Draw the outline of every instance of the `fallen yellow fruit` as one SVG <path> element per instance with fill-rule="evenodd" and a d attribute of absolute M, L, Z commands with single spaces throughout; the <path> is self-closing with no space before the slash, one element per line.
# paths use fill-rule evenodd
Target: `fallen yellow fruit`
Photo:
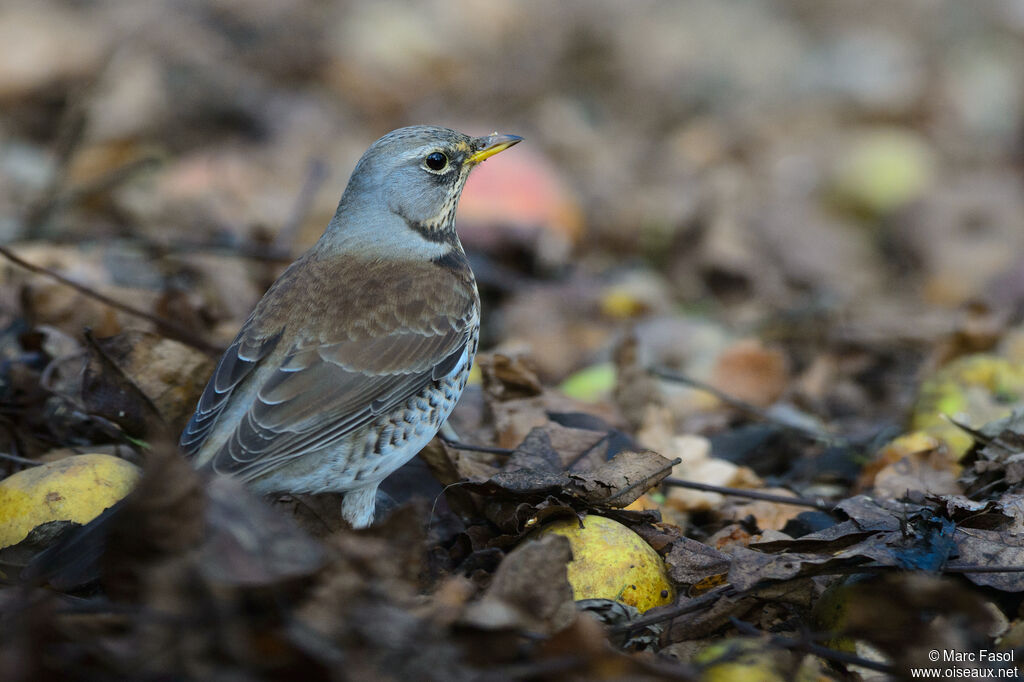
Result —
<path fill-rule="evenodd" d="M 589 515 L 582 520 L 583 528 L 575 518 L 558 520 L 540 529 L 537 535 L 556 534 L 566 537 L 570 543 L 573 559 L 567 566 L 568 579 L 576 600 L 599 598 L 615 600 L 635 607 L 642 612 L 656 606 L 672 604 L 676 593 L 668 578 L 664 564 L 658 553 L 638 535 L 624 525 L 604 517 Z"/>
<path fill-rule="evenodd" d="M 85 524 L 124 497 L 134 486 L 139 476 L 139 468 L 121 458 L 102 454 L 83 454 L 69 457 L 18 472 L 0 481 L 0 549 L 13 545 L 24 540 L 35 527 L 54 521 L 69 521 Z"/>
<path fill-rule="evenodd" d="M 934 154 L 924 139 L 908 130 L 896 128 L 877 128 L 861 133 L 851 141 L 849 150 L 841 155 L 831 179 L 831 192 L 840 205 L 872 217 L 889 215 L 923 195 L 933 183 L 934 169 Z"/>
<path fill-rule="evenodd" d="M 911 420 L 911 428 L 935 437 L 948 445 L 955 458 L 961 458 L 973 444 L 973 438 L 961 428 L 947 419 L 946 415 L 971 428 L 979 428 L 986 423 L 1009 416 L 1014 410 L 1024 405 L 1024 364 L 986 353 L 961 356 L 935 372 L 923 381 Z"/>
<path fill-rule="evenodd" d="M 730 637 L 711 644 L 694 654 L 692 661 L 701 671 L 700 682 L 782 682 L 789 679 L 798 682 L 811 682 L 833 679 L 824 675 L 822 662 L 812 657 L 804 657 L 795 671 L 792 653 L 772 647 L 767 641 L 753 638 Z"/>

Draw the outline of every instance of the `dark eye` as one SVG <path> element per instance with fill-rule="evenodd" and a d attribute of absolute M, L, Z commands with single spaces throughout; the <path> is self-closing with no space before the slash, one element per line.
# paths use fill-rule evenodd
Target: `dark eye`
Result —
<path fill-rule="evenodd" d="M 448 163 L 448 158 L 443 152 L 433 152 L 426 157 L 425 162 L 428 168 L 435 171 L 441 171 Z"/>

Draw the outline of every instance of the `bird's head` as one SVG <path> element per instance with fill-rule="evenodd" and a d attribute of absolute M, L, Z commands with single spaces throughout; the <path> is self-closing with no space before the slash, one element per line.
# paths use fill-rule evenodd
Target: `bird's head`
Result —
<path fill-rule="evenodd" d="M 430 126 L 413 126 L 392 131 L 372 144 L 356 165 L 332 225 L 339 234 L 355 238 L 357 232 L 376 231 L 374 238 L 382 246 L 390 241 L 408 239 L 410 229 L 423 241 L 439 244 L 455 244 L 455 210 L 471 169 L 487 158 L 504 150 L 521 141 L 521 137 L 496 133 L 480 137 L 472 137 L 447 128 Z"/>

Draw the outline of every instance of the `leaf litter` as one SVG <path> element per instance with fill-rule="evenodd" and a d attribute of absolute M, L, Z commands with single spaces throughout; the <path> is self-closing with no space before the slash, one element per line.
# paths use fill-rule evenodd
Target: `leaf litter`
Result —
<path fill-rule="evenodd" d="M 0 676 L 4 679 L 731 679 L 903 679 L 934 651 L 1024 653 L 1019 597 L 1024 591 L 1024 412 L 1021 408 L 1024 214 L 1018 189 L 1020 98 L 1013 76 L 1020 24 L 998 2 L 967 17 L 943 1 L 930 8 L 887 7 L 883 22 L 789 0 L 779 3 L 575 7 L 455 2 L 426 9 L 366 2 L 198 6 L 161 11 L 126 43 L 118 4 L 19 3 L 0 9 L 0 240 L 0 475 L 83 452 L 117 455 L 143 467 L 137 489 L 89 523 L 51 522 L 0 554 Z M 334 211 L 337 185 L 368 140 L 395 126 L 423 118 L 522 129 L 531 152 L 468 187 L 460 220 L 484 302 L 483 354 L 451 422 L 458 440 L 437 439 L 384 485 L 378 525 L 355 533 L 340 520 L 338 495 L 255 498 L 235 482 L 198 476 L 172 447 L 221 349 L 280 270 L 312 242 Z M 566 540 L 534 533 L 559 518 L 586 524 L 588 514 L 607 516 L 634 531 L 659 554 L 678 599 L 643 613 L 613 599 L 574 599 Z M 964 663 L 978 677 L 1011 664 L 1004 659 Z M 465 41 L 419 40 L 456 25 Z"/>

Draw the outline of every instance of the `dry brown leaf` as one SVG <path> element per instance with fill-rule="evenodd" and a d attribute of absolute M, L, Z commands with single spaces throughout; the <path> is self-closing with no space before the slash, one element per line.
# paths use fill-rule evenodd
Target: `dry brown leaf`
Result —
<path fill-rule="evenodd" d="M 485 393 L 495 400 L 501 401 L 538 396 L 543 392 L 543 388 L 534 370 L 527 359 L 521 356 L 511 356 L 500 354 L 480 354 L 476 360 L 476 366 L 480 369 Z"/>
<path fill-rule="evenodd" d="M 207 487 L 208 503 L 206 515 L 207 531 L 198 559 L 201 572 L 210 582 L 221 585 L 242 586 L 273 585 L 314 574 L 325 564 L 326 556 L 323 547 L 306 535 L 292 520 L 253 495 L 236 478 L 219 476 L 211 479 Z"/>
<path fill-rule="evenodd" d="M 782 530 L 788 522 L 807 510 L 803 507 L 761 500 L 755 500 L 738 503 L 736 498 L 732 498 L 722 509 L 723 518 L 739 521 L 752 516 L 759 529 L 766 530 Z M 794 492 L 784 488 L 762 488 L 757 491 L 786 497 L 798 497 Z"/>
<path fill-rule="evenodd" d="M 594 471 L 580 474 L 569 473 L 570 488 L 591 505 L 621 508 L 626 507 L 646 491 L 654 487 L 670 473 L 671 461 L 652 451 L 631 452 L 627 451 L 619 454 Z"/>
<path fill-rule="evenodd" d="M 522 629 L 550 634 L 560 631 L 572 623 L 576 616 L 571 587 L 566 576 L 566 565 L 572 558 L 568 540 L 559 536 L 546 536 L 536 540 L 528 540 L 509 553 L 499 566 L 490 586 L 481 599 L 470 604 L 463 616 L 463 624 L 483 629 Z"/>
<path fill-rule="evenodd" d="M 737 342 L 725 349 L 717 359 L 713 368 L 710 383 L 730 396 L 758 406 L 768 406 L 779 398 L 786 387 L 789 376 L 788 361 L 782 351 L 765 347 L 759 339 L 746 339 Z"/>
<path fill-rule="evenodd" d="M 685 537 L 681 537 L 671 545 L 669 552 L 664 558 L 671 580 L 678 585 L 685 586 L 693 586 L 714 577 L 723 576 L 728 572 L 731 559 L 728 555 L 698 541 Z"/>

